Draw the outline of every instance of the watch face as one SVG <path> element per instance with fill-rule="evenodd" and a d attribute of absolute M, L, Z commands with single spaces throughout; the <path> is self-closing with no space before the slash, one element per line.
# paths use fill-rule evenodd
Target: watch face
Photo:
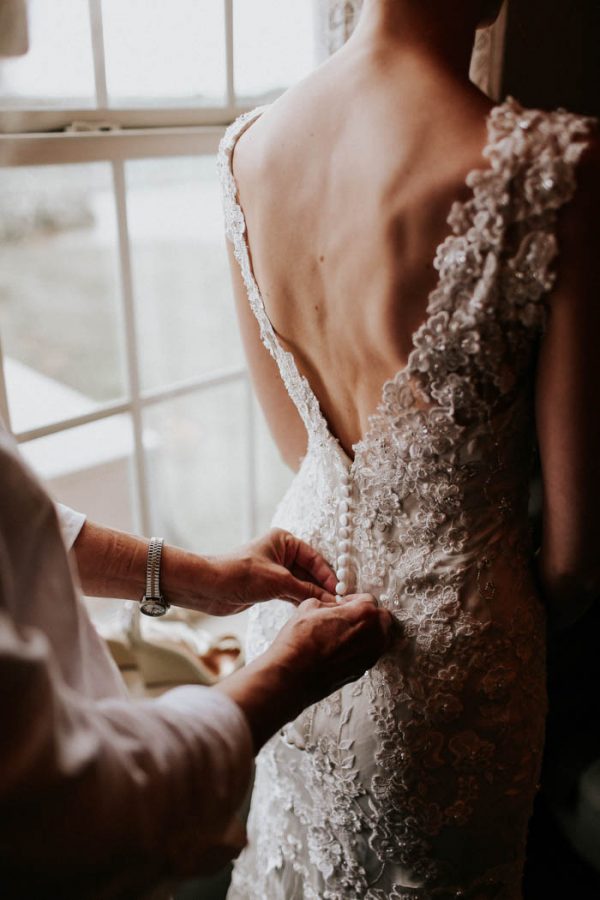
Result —
<path fill-rule="evenodd" d="M 164 600 L 157 598 L 145 598 L 141 601 L 140 608 L 142 613 L 149 616 L 156 617 L 164 615 L 167 611 L 169 604 Z"/>

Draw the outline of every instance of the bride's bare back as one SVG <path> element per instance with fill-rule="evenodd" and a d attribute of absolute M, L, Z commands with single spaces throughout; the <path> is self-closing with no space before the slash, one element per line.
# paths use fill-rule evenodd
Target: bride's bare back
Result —
<path fill-rule="evenodd" d="M 476 90 L 450 84 L 440 90 L 436 111 L 423 104 L 421 93 L 398 90 L 407 73 L 404 61 L 378 59 L 350 49 L 272 106 L 241 138 L 235 150 L 234 167 L 242 205 L 246 214 L 254 272 L 274 328 L 314 388 L 332 430 L 348 453 L 366 430 L 368 417 L 380 401 L 382 384 L 407 362 L 412 335 L 425 317 L 428 296 L 438 280 L 433 264 L 437 247 L 449 233 L 447 218 L 453 201 L 465 198 L 467 172 L 487 165 L 481 154 L 486 140 L 486 114 L 492 104 Z M 297 461 L 304 451 L 305 439 L 302 429 L 293 429 L 294 412 L 290 411 L 290 421 L 273 423 L 287 458 Z M 251 359 L 259 348 L 252 336 L 249 347 Z"/>
<path fill-rule="evenodd" d="M 510 98 L 493 107 L 459 73 L 462 22 L 450 31 L 455 8 L 471 9 L 471 26 L 484 0 L 365 0 L 361 29 L 342 53 L 272 107 L 242 116 L 226 131 L 219 156 L 227 231 L 235 257 L 233 269 L 243 330 L 255 384 L 281 449 L 298 469 L 273 522 L 310 540 L 336 567 L 338 593 L 371 592 L 398 620 L 400 638 L 383 663 L 286 727 L 260 754 L 249 822 L 250 843 L 235 867 L 229 898 L 417 897 L 519 898 L 527 825 L 539 773 L 545 711 L 544 620 L 528 527 L 527 491 L 537 426 L 545 488 L 544 543 L 539 574 L 548 599 L 563 607 L 594 595 L 600 583 L 596 553 L 600 442 L 595 403 L 599 367 L 591 336 L 599 326 L 599 265 L 591 236 L 600 204 L 599 173 L 592 122 L 563 110 L 541 113 Z M 264 651 L 290 613 L 289 605 L 275 602 L 252 611 L 248 628 L 248 658 Z"/>
<path fill-rule="evenodd" d="M 233 162 L 239 197 L 246 219 L 253 270 L 269 316 L 282 344 L 293 353 L 300 370 L 308 379 L 331 430 L 349 456 L 367 429 L 368 418 L 380 403 L 382 384 L 405 365 L 414 332 L 425 318 L 428 296 L 438 280 L 433 264 L 437 247 L 451 231 L 446 219 L 453 203 L 470 195 L 464 179 L 470 171 L 489 165 L 482 157 L 491 102 L 468 81 L 469 25 L 443 3 L 426 13 L 401 0 L 366 0 L 360 27 L 346 46 L 311 76 L 264 111 L 238 141 Z M 539 569 L 549 600 L 564 609 L 596 591 L 600 578 L 597 564 L 600 434 L 595 409 L 600 363 L 594 344 L 600 328 L 600 267 L 597 249 L 597 211 L 600 206 L 600 143 L 593 136 L 577 172 L 578 191 L 559 220 L 560 270 L 537 368 L 536 421 L 544 484 L 544 538 Z M 282 456 L 295 470 L 306 449 L 306 431 L 267 350 L 262 346 L 237 263 L 232 260 L 232 273 L 242 332 L 255 387 Z"/>

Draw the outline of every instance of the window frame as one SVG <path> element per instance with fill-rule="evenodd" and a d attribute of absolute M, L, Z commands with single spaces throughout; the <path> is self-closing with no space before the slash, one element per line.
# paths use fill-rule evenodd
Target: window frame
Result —
<path fill-rule="evenodd" d="M 0 109 L 0 168 L 105 162 L 111 165 L 117 227 L 120 313 L 123 326 L 126 382 L 124 399 L 98 405 L 87 413 L 12 434 L 20 444 L 122 414 L 129 415 L 133 429 L 133 471 L 132 500 L 135 526 L 140 532 L 149 535 L 152 529 L 151 498 L 143 436 L 143 412 L 149 407 L 168 400 L 195 395 L 223 384 L 243 384 L 247 398 L 244 428 L 246 469 L 244 496 L 241 500 L 244 536 L 247 541 L 257 533 L 258 511 L 256 436 L 257 432 L 256 411 L 249 375 L 244 365 L 221 368 L 184 381 L 173 382 L 151 390 L 141 389 L 139 351 L 136 322 L 125 172 L 126 160 L 216 154 L 226 126 L 263 99 L 255 97 L 251 107 L 237 102 L 234 81 L 234 31 L 233 0 L 223 0 L 225 33 L 226 75 L 225 103 L 219 107 L 141 107 L 133 109 L 108 106 L 101 0 L 88 0 L 94 70 L 96 107 L 87 109 L 6 107 Z M 0 413 L 11 431 L 11 424 L 0 332 Z M 312 0 L 316 10 L 321 8 L 322 0 Z"/>
<path fill-rule="evenodd" d="M 199 394 L 216 386 L 235 383 L 244 385 L 247 396 L 245 430 L 247 469 L 245 480 L 245 495 L 242 501 L 245 540 L 255 535 L 258 514 L 255 455 L 255 412 L 247 369 L 243 365 L 226 367 L 149 390 L 141 389 L 139 350 L 136 322 L 125 172 L 125 161 L 136 159 L 216 154 L 224 128 L 192 128 L 182 129 L 149 129 L 124 132 L 0 136 L 0 165 L 4 167 L 107 162 L 111 165 L 117 227 L 120 313 L 123 327 L 126 383 L 124 399 L 100 404 L 87 413 L 59 420 L 14 434 L 16 441 L 20 444 L 121 414 L 129 415 L 133 429 L 133 486 L 134 520 L 138 529 L 148 536 L 151 532 L 151 488 L 148 478 L 143 433 L 143 414 L 145 409 L 160 402 Z M 0 340 L 0 410 L 8 427 L 12 430 L 4 370 L 4 359 Z"/>
<path fill-rule="evenodd" d="M 124 413 L 131 417 L 134 440 L 134 509 L 136 525 L 145 535 L 151 532 L 150 495 L 143 439 L 143 412 L 147 407 L 163 401 L 196 394 L 222 384 L 241 383 L 245 385 L 248 400 L 245 426 L 247 470 L 243 503 L 244 533 L 249 540 L 255 533 L 258 515 L 255 410 L 248 373 L 244 366 L 225 368 L 148 391 L 141 389 L 139 355 L 134 304 L 134 291 L 125 179 L 125 161 L 137 159 L 215 154 L 226 126 L 250 107 L 237 103 L 234 74 L 234 29 L 233 0 L 222 0 L 224 13 L 226 68 L 225 104 L 219 107 L 141 107 L 133 109 L 108 107 L 101 0 L 88 0 L 94 70 L 96 108 L 76 109 L 0 108 L 0 167 L 35 166 L 107 161 L 111 165 L 117 222 L 121 317 L 124 331 L 126 374 L 125 399 L 98 405 L 93 411 L 14 434 L 17 442 L 23 444 L 29 441 Z M 487 88 L 493 96 L 499 94 L 506 15 L 506 6 L 482 51 L 490 56 Z M 0 333 L 0 413 L 10 429 L 10 418 Z M 329 0 L 312 0 L 315 18 L 323 32 L 331 14 Z M 316 41 L 316 61 L 327 54 L 327 48 Z M 78 129 L 66 131 L 76 122 Z"/>
<path fill-rule="evenodd" d="M 0 134 L 16 134 L 59 131 L 63 131 L 76 123 L 91 129 L 103 123 L 109 122 L 122 129 L 171 128 L 202 126 L 225 126 L 250 107 L 236 101 L 234 78 L 234 31 L 233 0 L 222 0 L 224 13 L 225 83 L 225 100 L 224 105 L 205 107 L 191 105 L 181 106 L 155 106 L 121 107 L 109 105 L 106 76 L 105 49 L 101 0 L 88 0 L 88 10 L 94 73 L 95 97 L 95 106 L 81 109 L 72 107 L 58 108 L 19 106 L 0 106 Z"/>

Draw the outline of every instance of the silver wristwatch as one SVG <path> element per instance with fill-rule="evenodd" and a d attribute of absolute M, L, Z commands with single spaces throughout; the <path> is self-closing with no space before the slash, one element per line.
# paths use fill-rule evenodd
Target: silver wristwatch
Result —
<path fill-rule="evenodd" d="M 160 566 L 162 550 L 164 540 L 153 536 L 149 541 L 146 571 L 146 590 L 140 601 L 140 609 L 143 614 L 154 617 L 162 616 L 169 610 L 170 604 L 162 595 L 160 591 Z"/>

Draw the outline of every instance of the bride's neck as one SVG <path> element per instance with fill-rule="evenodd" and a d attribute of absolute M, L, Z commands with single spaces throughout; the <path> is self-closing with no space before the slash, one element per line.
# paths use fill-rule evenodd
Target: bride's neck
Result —
<path fill-rule="evenodd" d="M 354 47 L 361 45 L 379 55 L 402 54 L 415 60 L 420 59 L 424 64 L 449 71 L 456 75 L 468 76 L 477 19 L 468 12 L 469 3 L 452 2 L 442 3 L 429 0 L 363 0 L 363 6 L 358 23 L 349 42 Z"/>

